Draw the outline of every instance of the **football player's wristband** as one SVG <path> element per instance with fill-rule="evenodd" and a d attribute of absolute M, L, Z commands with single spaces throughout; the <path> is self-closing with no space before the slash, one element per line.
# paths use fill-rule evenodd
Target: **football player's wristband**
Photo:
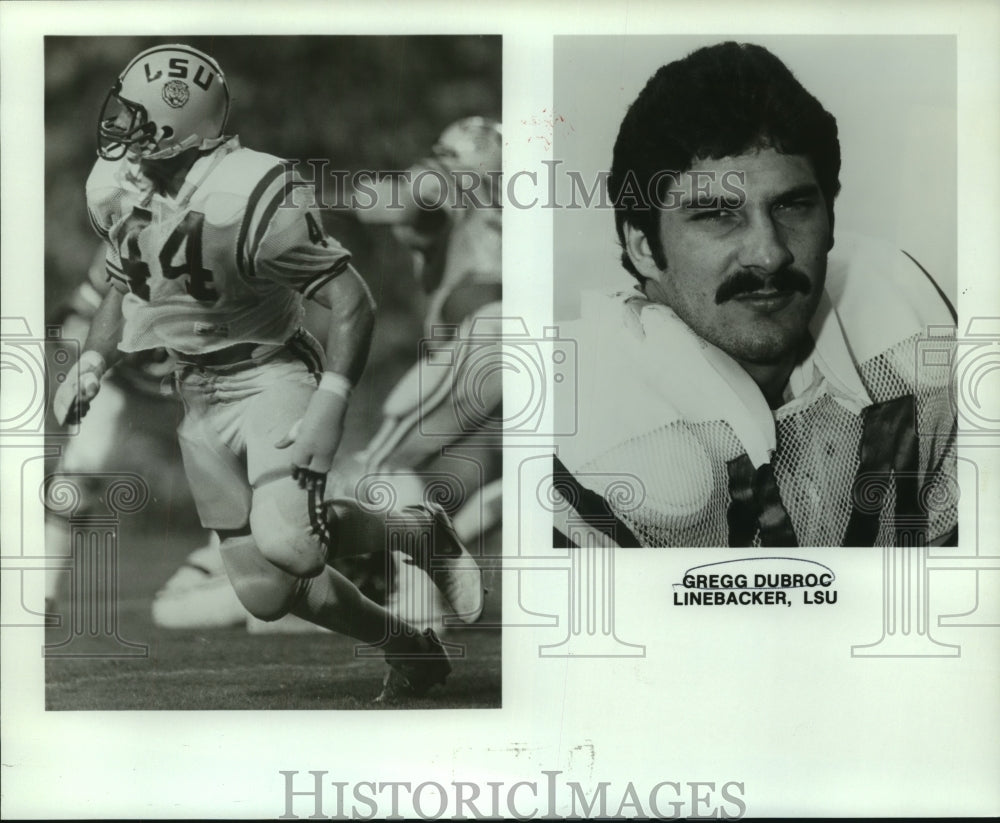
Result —
<path fill-rule="evenodd" d="M 107 368 L 106 360 L 100 353 L 94 350 L 86 350 L 81 355 L 78 362 L 78 365 L 81 372 L 87 372 L 95 374 L 99 380 L 102 377 Z"/>
<path fill-rule="evenodd" d="M 318 390 L 329 392 L 338 396 L 345 400 L 349 399 L 352 388 L 351 382 L 344 376 L 334 372 L 324 371 L 318 386 Z"/>

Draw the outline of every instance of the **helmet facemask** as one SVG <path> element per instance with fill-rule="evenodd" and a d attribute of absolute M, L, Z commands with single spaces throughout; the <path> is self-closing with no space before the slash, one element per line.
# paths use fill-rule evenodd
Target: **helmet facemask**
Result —
<path fill-rule="evenodd" d="M 157 125 L 149 121 L 146 109 L 142 105 L 121 97 L 121 80 L 107 93 L 98 121 L 98 154 L 105 160 L 117 160 L 124 157 L 129 147 L 137 144 L 144 155 L 156 146 Z"/>

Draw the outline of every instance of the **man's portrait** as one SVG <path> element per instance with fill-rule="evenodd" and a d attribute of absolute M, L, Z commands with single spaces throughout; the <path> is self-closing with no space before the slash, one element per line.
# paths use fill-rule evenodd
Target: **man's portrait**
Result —
<path fill-rule="evenodd" d="M 954 43 L 947 38 L 783 38 L 762 42 L 713 38 L 563 38 L 556 46 L 556 108 L 568 127 L 556 134 L 561 207 L 555 215 L 555 308 L 561 336 L 577 341 L 580 384 L 557 395 L 558 414 L 576 414 L 576 432 L 557 443 L 553 484 L 567 504 L 555 517 L 556 543 L 573 544 L 564 520 L 583 521 L 618 546 L 848 546 L 953 544 L 958 539 L 955 424 L 947 364 L 955 325 Z M 606 80 L 583 88 L 574 69 L 603 60 Z M 903 82 L 904 65 L 915 72 Z"/>

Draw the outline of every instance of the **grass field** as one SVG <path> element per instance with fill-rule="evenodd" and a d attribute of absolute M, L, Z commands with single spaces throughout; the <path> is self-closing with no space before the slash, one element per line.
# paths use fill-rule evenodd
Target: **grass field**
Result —
<path fill-rule="evenodd" d="M 79 635 L 46 657 L 46 707 L 50 710 L 177 710 L 483 708 L 498 707 L 501 702 L 501 630 L 475 627 L 451 629 L 445 640 L 464 647 L 464 657 L 454 660 L 454 670 L 444 687 L 436 687 L 428 696 L 385 707 L 372 702 L 379 692 L 386 667 L 380 656 L 356 656 L 353 640 L 329 633 L 249 634 L 242 628 L 194 630 L 165 630 L 154 626 L 149 612 L 152 596 L 202 538 L 198 531 L 130 531 L 124 523 L 120 531 L 118 637 L 149 648 L 145 657 L 60 657 L 52 655 L 67 651 L 97 655 L 124 650 L 104 636 Z M 62 602 L 62 625 L 47 629 L 46 644 L 51 647 L 71 637 L 70 601 Z M 498 615 L 499 589 L 493 585 L 485 619 L 495 621 Z"/>

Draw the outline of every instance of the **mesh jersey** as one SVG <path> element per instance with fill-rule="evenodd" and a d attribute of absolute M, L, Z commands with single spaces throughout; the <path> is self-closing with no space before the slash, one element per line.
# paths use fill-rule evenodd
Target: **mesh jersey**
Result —
<path fill-rule="evenodd" d="M 778 446 L 771 460 L 778 495 L 794 532 L 797 546 L 861 545 L 861 539 L 847 539 L 850 521 L 869 509 L 875 516 L 870 536 L 872 545 L 893 545 L 908 528 L 933 540 L 945 534 L 956 524 L 957 508 L 955 451 L 950 429 L 952 419 L 946 387 L 923 385 L 916 391 L 912 375 L 897 368 L 897 358 L 914 355 L 916 337 L 861 365 L 860 374 L 876 404 L 911 397 L 915 398 L 916 430 L 921 432 L 912 469 L 901 472 L 890 465 L 882 474 L 861 466 L 866 418 L 843 407 L 821 388 L 810 398 L 775 411 Z M 631 531 L 641 546 L 684 546 L 767 545 L 758 514 L 742 530 L 734 521 L 737 478 L 732 468 L 744 457 L 745 449 L 726 421 L 692 423 L 677 421 L 629 440 L 583 465 L 578 475 L 586 484 L 589 476 L 616 478 L 624 470 L 642 480 L 643 495 L 620 498 L 607 494 L 611 510 Z M 895 485 L 905 472 L 922 498 L 909 526 L 900 522 Z M 869 437 L 897 435 L 870 429 Z"/>
<path fill-rule="evenodd" d="M 918 370 L 922 346 L 946 358 L 954 344 L 953 336 L 926 337 L 926 328 L 885 347 L 873 342 L 859 345 L 849 323 L 844 338 L 855 359 L 854 368 L 867 396 L 863 405 L 852 406 L 817 366 L 808 386 L 773 414 L 775 443 L 766 463 L 755 467 L 733 425 L 710 411 L 697 421 L 675 415 L 672 419 L 632 426 L 621 422 L 627 411 L 602 421 L 605 426 L 619 425 L 618 437 L 608 439 L 595 451 L 568 450 L 565 466 L 557 457 L 554 486 L 572 508 L 557 510 L 556 526 L 563 540 L 573 529 L 573 519 L 594 523 L 618 544 L 647 546 L 892 545 L 934 540 L 948 534 L 957 524 L 955 417 L 950 398 L 948 369 L 934 373 Z M 623 385 L 604 387 L 623 402 L 631 394 Z M 875 328 L 870 317 L 857 317 L 854 322 Z M 585 395 L 580 403 L 582 421 L 587 419 Z M 587 425 L 582 423 L 577 437 L 587 437 Z M 585 345 L 580 346 L 581 361 L 586 359 Z M 940 313 L 927 322 L 940 322 Z"/>
<path fill-rule="evenodd" d="M 235 137 L 194 163 L 176 197 L 157 194 L 125 159 L 112 162 L 98 159 L 87 182 L 88 211 L 94 228 L 107 243 L 106 266 L 107 276 L 129 287 L 123 306 L 125 325 L 120 348 L 126 352 L 162 346 L 182 353 L 201 354 L 239 343 L 283 344 L 302 321 L 302 301 L 346 269 L 351 255 L 323 231 L 317 210 L 298 206 L 293 190 L 304 183 L 290 175 L 279 158 L 242 148 Z"/>

